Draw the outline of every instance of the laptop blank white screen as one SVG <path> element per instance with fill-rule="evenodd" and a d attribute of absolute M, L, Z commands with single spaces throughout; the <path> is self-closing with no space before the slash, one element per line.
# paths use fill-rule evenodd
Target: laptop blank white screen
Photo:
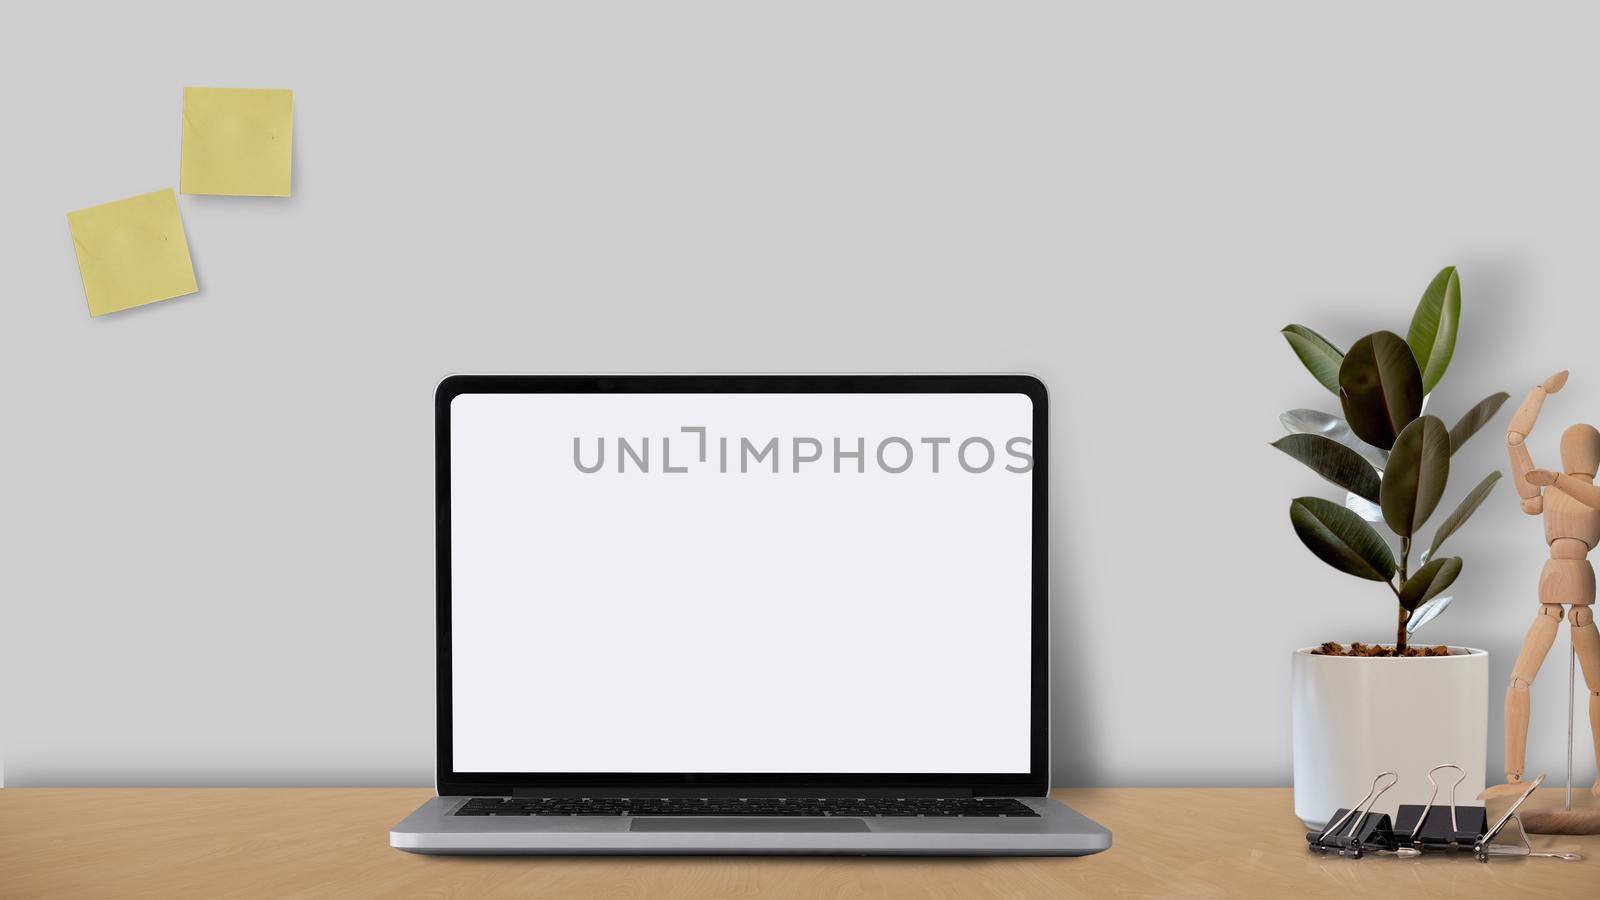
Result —
<path fill-rule="evenodd" d="M 466 394 L 453 398 L 450 415 L 452 768 L 459 773 L 1021 773 L 1029 771 L 1032 402 L 1022 394 Z"/>

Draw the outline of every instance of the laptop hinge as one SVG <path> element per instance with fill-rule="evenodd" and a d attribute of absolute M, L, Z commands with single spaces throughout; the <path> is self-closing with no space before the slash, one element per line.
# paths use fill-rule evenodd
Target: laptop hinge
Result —
<path fill-rule="evenodd" d="M 513 788 L 511 797 L 666 798 L 706 798 L 721 797 L 744 798 L 865 798 L 875 797 L 896 798 L 950 797 L 954 798 L 973 797 L 972 790 L 965 788 L 777 788 L 673 787 L 651 786 L 627 787 L 592 787 Z"/>

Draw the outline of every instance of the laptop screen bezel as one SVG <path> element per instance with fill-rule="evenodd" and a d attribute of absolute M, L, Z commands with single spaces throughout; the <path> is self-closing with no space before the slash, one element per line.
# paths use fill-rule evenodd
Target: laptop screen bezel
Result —
<path fill-rule="evenodd" d="M 879 792 L 1006 796 L 1044 796 L 1049 788 L 1048 573 L 1048 394 L 1043 382 L 1029 375 L 451 375 L 435 391 L 436 458 L 435 477 L 436 514 L 437 791 L 443 796 L 592 792 L 706 796 L 731 792 L 763 796 Z M 458 772 L 453 769 L 451 632 L 450 413 L 453 399 L 464 394 L 507 394 L 591 394 L 620 393 L 987 393 L 1027 395 L 1033 406 L 1033 431 L 1031 591 L 1029 772 L 1011 773 L 657 773 Z M 960 727 L 961 709 L 950 709 L 951 727 Z M 507 714 L 529 714 L 523 708 Z"/>

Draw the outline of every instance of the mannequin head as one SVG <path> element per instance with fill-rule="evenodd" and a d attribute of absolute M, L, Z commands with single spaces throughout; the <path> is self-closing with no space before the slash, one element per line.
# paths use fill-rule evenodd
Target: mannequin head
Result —
<path fill-rule="evenodd" d="M 1591 425 L 1579 423 L 1571 426 L 1563 432 L 1561 440 L 1561 454 L 1564 471 L 1568 474 L 1594 476 L 1600 466 L 1600 431 Z"/>

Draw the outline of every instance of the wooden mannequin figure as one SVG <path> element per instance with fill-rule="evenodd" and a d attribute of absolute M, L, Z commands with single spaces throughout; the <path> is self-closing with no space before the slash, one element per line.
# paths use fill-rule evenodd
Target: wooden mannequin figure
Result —
<path fill-rule="evenodd" d="M 1562 473 L 1534 467 L 1526 442 L 1547 396 L 1561 390 L 1569 374 L 1563 370 L 1529 392 L 1508 427 L 1507 442 L 1513 479 L 1525 514 L 1542 515 L 1549 552 L 1539 583 L 1540 610 L 1523 643 L 1505 699 L 1506 784 L 1485 790 L 1487 798 L 1521 794 L 1529 723 L 1530 688 L 1555 639 L 1563 615 L 1569 615 L 1570 636 L 1589 692 L 1589 714 L 1597 761 L 1600 761 L 1600 632 L 1596 628 L 1592 608 L 1596 598 L 1596 575 L 1586 555 L 1600 543 L 1600 487 L 1593 482 L 1600 463 L 1600 430 L 1589 424 L 1574 424 L 1561 435 Z M 1599 778 L 1590 790 L 1600 797 Z"/>

